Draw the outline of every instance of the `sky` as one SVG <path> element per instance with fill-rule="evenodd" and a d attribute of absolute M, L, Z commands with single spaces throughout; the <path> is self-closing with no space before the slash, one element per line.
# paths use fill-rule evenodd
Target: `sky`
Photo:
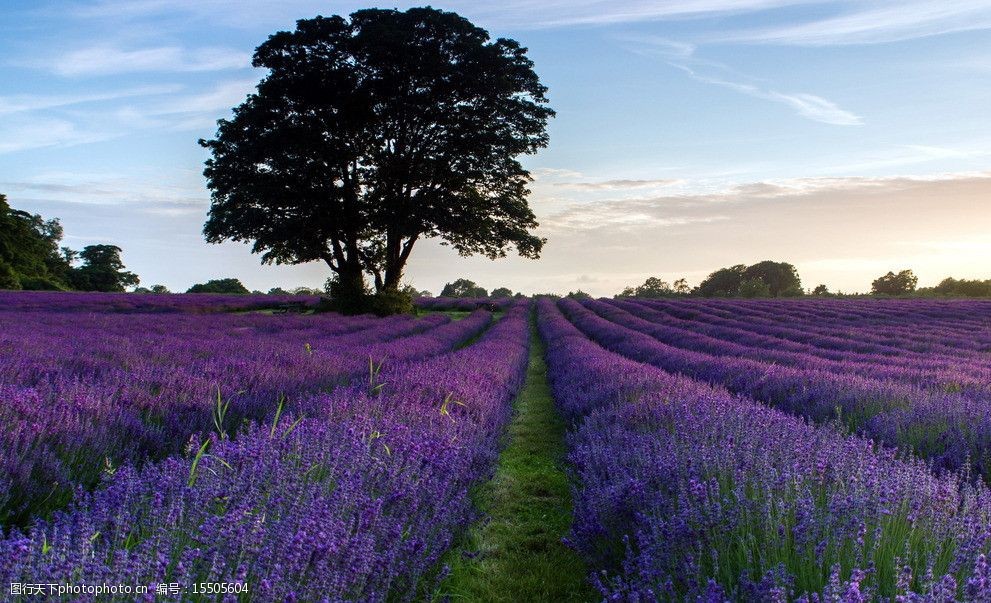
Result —
<path fill-rule="evenodd" d="M 495 36 L 515 38 L 528 48 L 557 116 L 549 125 L 550 146 L 522 161 L 534 176 L 530 201 L 547 241 L 541 260 L 463 258 L 435 241 L 418 242 L 405 276 L 415 287 L 438 293 L 444 284 L 464 275 L 491 289 L 501 285 L 525 293 L 583 291 L 606 296 L 653 276 L 696 284 L 718 267 L 770 259 L 794 263 L 807 289 L 823 282 L 832 290 L 866 291 L 877 275 L 910 267 L 925 287 L 946 277 L 991 279 L 991 1 L 617 0 L 452 0 L 431 5 L 460 13 Z M 123 260 L 145 286 L 161 283 L 178 292 L 207 279 L 237 276 L 251 289 L 321 285 L 330 272 L 325 265 L 265 266 L 243 243 L 206 244 L 201 233 L 211 199 L 201 171 L 207 155 L 196 140 L 214 136 L 217 120 L 229 116 L 265 73 L 250 66 L 253 49 L 275 31 L 291 29 L 298 18 L 348 13 L 371 6 L 406 9 L 419 3 L 370 4 L 332 1 L 269 0 L 5 0 L 0 3 L 0 190 L 16 208 L 61 219 L 70 248 L 107 242 L 123 247 Z"/>

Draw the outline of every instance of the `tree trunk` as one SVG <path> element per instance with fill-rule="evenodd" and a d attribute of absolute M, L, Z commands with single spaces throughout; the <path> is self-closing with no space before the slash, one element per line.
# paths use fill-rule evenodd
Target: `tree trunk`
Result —
<path fill-rule="evenodd" d="M 345 314 L 358 314 L 368 311 L 368 302 L 362 267 L 359 261 L 355 258 L 344 256 L 343 260 L 335 263 L 327 262 L 336 275 L 336 281 L 331 288 L 331 300 L 330 309 Z"/>
<path fill-rule="evenodd" d="M 383 290 L 388 291 L 398 291 L 403 275 L 406 263 L 409 257 L 413 247 L 419 235 L 414 235 L 403 242 L 401 237 L 389 237 L 387 241 L 386 258 L 385 277 L 383 285 Z"/>

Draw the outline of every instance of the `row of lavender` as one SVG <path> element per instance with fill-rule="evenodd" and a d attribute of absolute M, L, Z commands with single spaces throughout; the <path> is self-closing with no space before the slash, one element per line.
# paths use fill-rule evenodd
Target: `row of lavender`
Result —
<path fill-rule="evenodd" d="M 991 571 L 984 556 L 991 544 L 991 494 L 982 484 L 974 485 L 952 473 L 936 477 L 924 462 L 902 458 L 863 439 L 806 422 L 719 388 L 614 354 L 594 343 L 549 300 L 539 301 L 538 325 L 547 345 L 549 376 L 559 407 L 574 426 L 569 437 L 569 459 L 576 473 L 575 518 L 571 542 L 588 561 L 592 577 L 608 600 L 647 601 L 659 600 L 840 601 L 898 600 L 902 602 L 991 600 Z M 589 322 L 577 306 L 563 305 L 578 324 Z"/>
<path fill-rule="evenodd" d="M 814 342 L 817 347 L 845 352 L 856 351 L 886 355 L 933 352 L 955 356 L 991 351 L 991 334 L 988 322 L 991 302 L 979 300 L 914 300 L 908 301 L 882 300 L 867 304 L 844 300 L 814 301 L 806 300 L 776 301 L 712 300 L 691 304 L 659 300 L 643 303 L 687 319 L 714 317 L 722 321 L 733 321 L 744 328 L 755 326 L 787 339 Z"/>
<path fill-rule="evenodd" d="M 465 298 L 445 297 L 418 297 L 414 301 L 416 307 L 423 310 L 445 310 L 468 311 L 479 309 L 484 309 L 492 311 L 502 311 L 512 306 L 520 300 L 516 298 L 508 297 L 499 298 L 479 297 Z"/>
<path fill-rule="evenodd" d="M 110 293 L 5 291 L 0 290 L 0 312 L 11 311 L 41 310 L 47 312 L 65 312 L 74 313 L 91 312 L 108 313 L 216 313 L 236 311 L 249 311 L 277 307 L 286 303 L 301 304 L 308 307 L 315 307 L 320 299 L 314 296 L 272 295 L 167 294 Z"/>
<path fill-rule="evenodd" d="M 299 396 L 305 392 L 327 391 L 358 378 L 366 379 L 383 364 L 444 353 L 481 332 L 492 318 L 482 310 L 456 323 L 446 317 L 346 318 L 336 315 L 274 317 L 256 314 L 73 314 L 27 310 L 0 313 L 0 440 L 0 523 L 24 524 L 29 518 L 64 506 L 76 490 L 92 488 L 101 474 L 125 463 L 137 464 L 179 453 L 192 435 L 219 428 L 233 433 L 245 422 L 269 420 L 282 403 L 283 411 L 298 410 Z"/>
<path fill-rule="evenodd" d="M 820 422 L 841 419 L 848 427 L 885 444 L 909 450 L 932 461 L 937 468 L 954 470 L 971 468 L 985 477 L 991 475 L 991 414 L 986 396 L 921 387 L 909 382 L 876 378 L 869 374 L 844 373 L 807 366 L 791 366 L 730 353 L 723 355 L 696 351 L 685 343 L 692 334 L 684 333 L 682 338 L 674 338 L 665 326 L 638 317 L 618 307 L 600 302 L 590 302 L 585 305 L 563 299 L 561 308 L 577 326 L 591 338 L 611 350 L 638 361 L 705 382 L 718 385 L 789 412 Z M 881 364 L 876 371 L 883 374 L 885 367 Z"/>
<path fill-rule="evenodd" d="M 443 573 L 439 560 L 454 538 L 474 517 L 468 496 L 469 486 L 491 474 L 501 434 L 510 416 L 510 401 L 523 382 L 528 355 L 528 305 L 514 306 L 472 345 L 429 359 L 388 362 L 370 381 L 360 380 L 329 392 L 304 396 L 300 406 L 306 413 L 252 426 L 233 440 L 216 431 L 203 441 L 194 438 L 186 454 L 136 468 L 126 465 L 107 478 L 105 486 L 76 500 L 71 509 L 0 541 L 0 582 L 120 583 L 152 586 L 163 583 L 240 582 L 250 585 L 244 599 L 268 601 L 375 601 L 427 599 Z M 186 600 L 194 597 L 188 592 L 155 600 Z"/>
<path fill-rule="evenodd" d="M 732 317 L 724 317 L 706 304 L 698 304 L 688 318 L 682 306 L 631 302 L 617 300 L 609 303 L 666 328 L 665 332 L 680 346 L 727 355 L 741 355 L 789 365 L 810 366 L 841 373 L 854 372 L 892 379 L 910 381 L 932 388 L 966 388 L 985 393 L 991 370 L 987 360 L 991 345 L 982 342 L 988 330 L 969 325 L 964 316 L 946 321 L 934 328 L 933 319 L 910 318 L 918 322 L 916 330 L 938 328 L 938 332 L 926 334 L 930 347 L 936 347 L 936 339 L 952 340 L 926 352 L 910 349 L 916 346 L 903 337 L 899 346 L 866 344 L 872 332 L 890 333 L 905 317 L 890 317 L 873 320 L 869 324 L 855 328 L 833 325 L 832 330 L 815 320 L 777 315 L 771 319 L 758 314 L 762 304 L 740 307 Z M 967 350 L 974 346 L 981 346 L 984 352 Z M 965 328 L 964 333 L 954 333 L 962 324 Z M 945 304 L 950 310 L 955 305 Z"/>

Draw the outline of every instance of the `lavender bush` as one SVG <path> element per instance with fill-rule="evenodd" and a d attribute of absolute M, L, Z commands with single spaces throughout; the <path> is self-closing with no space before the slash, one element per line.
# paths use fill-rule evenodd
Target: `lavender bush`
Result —
<path fill-rule="evenodd" d="M 78 487 L 89 488 L 106 472 L 126 463 L 137 464 L 180 452 L 192 434 L 218 430 L 234 433 L 245 423 L 269 420 L 282 400 L 286 410 L 295 410 L 303 393 L 331 390 L 382 365 L 444 353 L 481 332 L 492 318 L 481 311 L 454 323 L 445 316 L 377 318 L 328 315 L 277 317 L 253 314 L 64 313 L 29 310 L 0 312 L 0 350 L 9 350 L 0 359 L 0 476 L 0 523 L 25 524 L 29 517 L 64 506 Z"/>
<path fill-rule="evenodd" d="M 558 405 L 574 426 L 568 442 L 575 475 L 575 520 L 570 542 L 584 555 L 605 598 L 610 600 L 771 601 L 987 601 L 991 596 L 991 578 L 985 557 L 991 536 L 991 492 L 957 474 L 934 475 L 927 464 L 827 427 L 815 426 L 719 388 L 621 357 L 593 343 L 548 300 L 540 300 L 538 324 L 548 347 L 549 374 Z"/>
<path fill-rule="evenodd" d="M 13 582 L 127 583 L 148 585 L 176 582 L 187 585 L 203 581 L 244 581 L 251 589 L 242 599 L 264 601 L 370 601 L 423 599 L 443 573 L 438 561 L 457 533 L 474 517 L 467 494 L 470 486 L 491 473 L 500 437 L 510 415 L 510 401 L 522 383 L 528 356 L 528 307 L 517 305 L 470 346 L 431 358 L 397 360 L 334 391 L 305 396 L 298 406 L 307 414 L 285 415 L 269 424 L 258 422 L 234 439 L 214 431 L 205 441 L 193 435 L 183 456 L 117 469 L 96 492 L 81 495 L 70 510 L 11 534 L 0 543 L 0 581 Z M 188 600 L 190 593 L 156 600 Z"/>
<path fill-rule="evenodd" d="M 677 347 L 665 327 L 637 317 L 615 306 L 598 303 L 590 303 L 601 315 L 572 300 L 561 300 L 560 307 L 584 333 L 611 350 L 671 372 L 680 373 L 704 382 L 721 385 L 730 390 L 819 422 L 840 419 L 850 428 L 891 446 L 905 449 L 932 460 L 937 468 L 955 470 L 968 466 L 985 477 L 991 473 L 991 401 L 976 393 L 955 392 L 923 387 L 912 382 L 878 378 L 854 373 L 839 373 L 821 368 L 789 366 L 738 355 L 718 355 Z"/>

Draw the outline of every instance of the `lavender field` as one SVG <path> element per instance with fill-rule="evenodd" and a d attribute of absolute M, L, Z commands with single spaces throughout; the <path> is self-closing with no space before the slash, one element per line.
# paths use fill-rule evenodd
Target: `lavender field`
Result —
<path fill-rule="evenodd" d="M 575 590 L 566 598 L 627 601 L 990 601 L 991 571 L 985 556 L 991 545 L 991 303 L 974 301 L 872 300 L 513 300 L 422 303 L 418 316 L 271 315 L 260 297 L 2 293 L 0 308 L 0 523 L 0 579 L 6 584 L 121 584 L 145 586 L 146 594 L 11 595 L 14 600 L 390 601 L 488 599 L 464 594 L 464 564 L 512 553 L 473 546 L 468 535 L 491 520 L 478 491 L 502 475 L 520 428 L 538 429 L 520 399 L 546 378 L 549 410 L 563 425 L 560 466 L 570 485 L 569 530 L 553 539 L 576 558 Z M 221 593 L 189 590 L 198 584 L 238 584 L 242 590 Z M 527 505 L 529 493 L 507 489 L 511 504 Z"/>

